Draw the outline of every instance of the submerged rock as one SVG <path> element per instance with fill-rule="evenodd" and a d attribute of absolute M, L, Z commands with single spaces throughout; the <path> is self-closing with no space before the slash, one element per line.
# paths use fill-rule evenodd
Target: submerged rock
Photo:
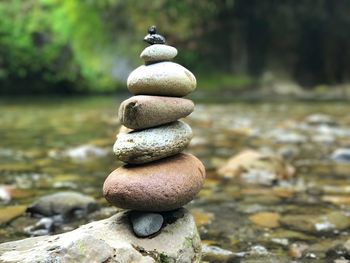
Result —
<path fill-rule="evenodd" d="M 279 227 L 279 224 L 280 214 L 273 212 L 259 212 L 249 217 L 249 220 L 255 224 L 262 227 L 269 228 L 274 228 Z"/>
<path fill-rule="evenodd" d="M 24 228 L 24 231 L 27 235 L 32 236 L 40 236 L 47 235 L 53 232 L 54 230 L 55 225 L 55 221 L 53 218 L 45 217 L 44 217 L 34 224 Z"/>
<path fill-rule="evenodd" d="M 350 148 L 341 148 L 336 150 L 335 150 L 331 156 L 331 160 L 332 158 L 335 162 L 344 163 L 350 163 Z"/>
<path fill-rule="evenodd" d="M 332 126 L 336 126 L 337 124 L 335 118 L 329 115 L 323 114 L 313 114 L 311 115 L 310 115 L 305 118 L 305 122 L 310 125 L 316 126 L 319 125 Z"/>
<path fill-rule="evenodd" d="M 20 216 L 25 213 L 26 207 L 23 205 L 19 205 L 15 206 L 11 206 L 0 208 L 0 225 L 3 224 L 7 223 Z"/>
<path fill-rule="evenodd" d="M 223 249 L 217 246 L 203 245 L 202 250 L 203 255 L 202 258 L 204 261 L 213 262 L 232 262 L 229 260 L 233 260 L 236 256 L 233 252 L 229 250 Z"/>
<path fill-rule="evenodd" d="M 243 180 L 250 183 L 256 183 L 265 185 L 269 185 L 278 180 L 283 180 L 290 179 L 294 174 L 295 169 L 290 165 L 277 156 L 271 155 L 265 155 L 259 152 L 252 150 L 246 150 L 236 155 L 228 160 L 227 164 L 218 170 L 218 174 L 225 177 L 239 177 Z"/>
<path fill-rule="evenodd" d="M 299 231 L 313 233 L 313 234 L 322 233 L 330 233 L 336 231 L 343 230 L 350 227 L 350 217 L 344 213 L 339 211 L 332 211 L 327 214 L 321 215 L 304 214 L 290 215 L 286 215 L 281 218 L 280 221 L 281 224 L 288 227 Z"/>
<path fill-rule="evenodd" d="M 76 147 L 70 148 L 62 152 L 60 152 L 53 150 L 49 152 L 49 157 L 56 158 L 64 157 L 65 158 L 69 158 L 80 161 L 84 161 L 86 160 L 90 157 L 94 157 L 101 158 L 106 156 L 109 154 L 109 150 L 106 148 L 99 147 L 94 145 L 87 144 L 85 145 L 81 145 Z"/>
<path fill-rule="evenodd" d="M 122 212 L 110 218 L 85 225 L 73 231 L 58 235 L 32 238 L 0 244 L 0 262 L 19 262 L 23 263 L 40 262 L 117 262 L 121 263 L 138 262 L 150 263 L 153 262 L 199 262 L 201 253 L 201 244 L 194 220 L 188 211 L 184 210 L 183 216 L 172 223 L 165 226 L 159 235 L 154 237 L 145 239 L 136 237 L 131 229 L 127 214 L 129 212 Z"/>
<path fill-rule="evenodd" d="M 298 242 L 290 245 L 288 249 L 288 255 L 293 258 L 301 258 L 306 250 L 309 248 L 309 245 L 305 244 L 307 243 Z"/>
<path fill-rule="evenodd" d="M 50 195 L 44 196 L 39 199 L 34 203 L 27 208 L 27 211 L 34 215 L 44 216 L 48 217 L 57 215 L 61 215 L 65 219 L 70 219 L 76 217 L 81 217 L 98 209 L 98 205 L 92 197 L 84 195 L 79 193 L 73 192 L 60 192 Z"/>

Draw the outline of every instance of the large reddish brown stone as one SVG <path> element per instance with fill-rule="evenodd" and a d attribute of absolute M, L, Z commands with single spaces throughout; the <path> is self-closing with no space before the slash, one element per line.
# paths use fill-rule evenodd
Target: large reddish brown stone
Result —
<path fill-rule="evenodd" d="M 108 202 L 120 208 L 131 209 L 143 211 L 166 211 L 175 209 L 180 207 L 191 201 L 200 190 L 204 181 L 205 175 L 205 169 L 202 163 L 195 156 L 181 153 L 177 155 L 158 161 L 138 166 L 125 165 L 113 171 L 107 178 L 104 183 L 103 190 L 104 195 Z"/>
<path fill-rule="evenodd" d="M 139 96 L 134 96 L 122 102 L 119 109 L 118 117 L 122 125 L 132 129 L 143 129 L 156 126 L 175 121 L 188 115 L 193 111 L 194 105 L 192 101 L 187 99 L 172 97 L 137 95 Z"/>

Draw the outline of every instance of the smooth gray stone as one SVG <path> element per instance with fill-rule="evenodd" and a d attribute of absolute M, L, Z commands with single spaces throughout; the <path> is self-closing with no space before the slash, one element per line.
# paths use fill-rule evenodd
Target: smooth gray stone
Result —
<path fill-rule="evenodd" d="M 127 84 L 129 91 L 135 95 L 153 95 L 166 96 L 183 97 L 194 91 L 196 87 L 196 78 L 188 69 L 174 62 L 160 62 L 148 65 L 143 65 L 135 69 L 128 77 Z"/>
<path fill-rule="evenodd" d="M 161 228 L 164 221 L 163 217 L 161 214 L 155 213 L 135 212 L 131 212 L 130 217 L 130 218 L 135 234 L 140 237 L 146 237 L 154 234 L 158 232 Z"/>
<path fill-rule="evenodd" d="M 190 142 L 192 138 L 192 131 L 189 125 L 180 121 L 175 122 L 152 128 L 139 131 L 133 131 L 129 133 L 119 133 L 113 148 L 114 153 L 117 155 L 118 159 L 126 163 L 137 164 L 145 163 L 157 160 L 177 154 L 184 150 Z"/>
<path fill-rule="evenodd" d="M 149 62 L 154 62 L 167 61 L 171 60 L 176 57 L 177 53 L 177 49 L 174 47 L 162 44 L 155 44 L 145 48 L 140 55 L 140 58 L 144 60 L 146 63 Z"/>

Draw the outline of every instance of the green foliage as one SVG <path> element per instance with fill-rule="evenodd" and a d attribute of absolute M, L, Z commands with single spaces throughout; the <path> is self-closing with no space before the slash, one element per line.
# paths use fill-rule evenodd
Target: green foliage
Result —
<path fill-rule="evenodd" d="M 215 74 L 199 74 L 198 83 L 198 87 L 201 89 L 209 90 L 226 89 L 232 89 L 239 90 L 249 88 L 253 86 L 256 82 L 253 77 L 247 75 L 239 74 L 240 75 L 234 74 L 217 73 Z"/>
<path fill-rule="evenodd" d="M 295 5 L 295 1 L 221 0 L 187 0 L 181 1 L 167 0 L 140 1 L 136 0 L 8 0 L 0 2 L 0 93 L 82 92 L 110 92 L 122 84 L 124 88 L 126 76 L 131 70 L 142 63 L 138 56 L 145 45 L 142 41 L 148 26 L 155 24 L 160 32 L 167 38 L 168 43 L 177 47 L 180 52 L 175 61 L 197 73 L 200 85 L 206 89 L 223 88 L 241 88 L 251 86 L 264 72 L 272 72 L 276 77 L 285 76 L 307 86 L 342 83 L 350 80 L 350 38 L 348 37 L 350 1 L 316 0 L 312 2 L 304 0 Z"/>
<path fill-rule="evenodd" d="M 111 44 L 97 9 L 91 1 L 49 0 L 29 0 L 25 1 L 17 0 L 12 0 L 8 2 L 0 2 L 0 32 L 1 36 L 0 45 L 0 54 L 2 59 L 0 63 L 0 81 L 2 85 L 2 92 L 15 91 L 16 86 L 39 92 L 45 91 L 48 87 L 59 90 L 61 86 L 69 86 L 76 91 L 86 92 L 90 89 L 107 91 L 115 86 L 110 73 L 111 63 Z M 24 87 L 29 85 L 33 87 Z"/>

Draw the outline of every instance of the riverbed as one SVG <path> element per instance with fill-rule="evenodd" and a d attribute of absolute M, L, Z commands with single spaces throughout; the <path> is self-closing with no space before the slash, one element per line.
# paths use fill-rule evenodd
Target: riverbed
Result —
<path fill-rule="evenodd" d="M 184 120 L 193 128 L 194 138 L 186 152 L 196 155 L 206 165 L 207 177 L 204 187 L 195 200 L 186 206 L 195 217 L 206 252 L 206 260 L 210 262 L 291 262 L 329 262 L 350 258 L 350 232 L 350 163 L 335 156 L 337 150 L 350 148 L 350 104 L 345 102 L 239 102 L 229 103 L 226 98 L 225 102 L 197 102 L 195 112 Z M 75 191 L 94 197 L 106 212 L 96 215 L 96 219 L 110 216 L 113 210 L 108 210 L 109 205 L 103 198 L 101 190 L 105 177 L 122 164 L 113 156 L 112 147 L 120 126 L 116 117 L 118 106 L 122 98 L 114 97 L 99 97 L 95 98 L 9 99 L 0 101 L 0 187 L 11 189 L 11 196 L 0 199 L 0 215 L 9 207 L 25 207 L 44 195 L 64 191 Z M 257 174 L 259 167 L 239 173 L 245 176 L 219 174 L 218 170 L 226 165 L 229 158 L 239 155 L 247 149 L 276 158 L 292 170 L 288 176 Z M 0 243 L 28 237 L 23 229 L 35 221 L 24 213 L 0 224 Z M 69 231 L 93 218 L 84 218 L 60 228 L 55 232 Z"/>

